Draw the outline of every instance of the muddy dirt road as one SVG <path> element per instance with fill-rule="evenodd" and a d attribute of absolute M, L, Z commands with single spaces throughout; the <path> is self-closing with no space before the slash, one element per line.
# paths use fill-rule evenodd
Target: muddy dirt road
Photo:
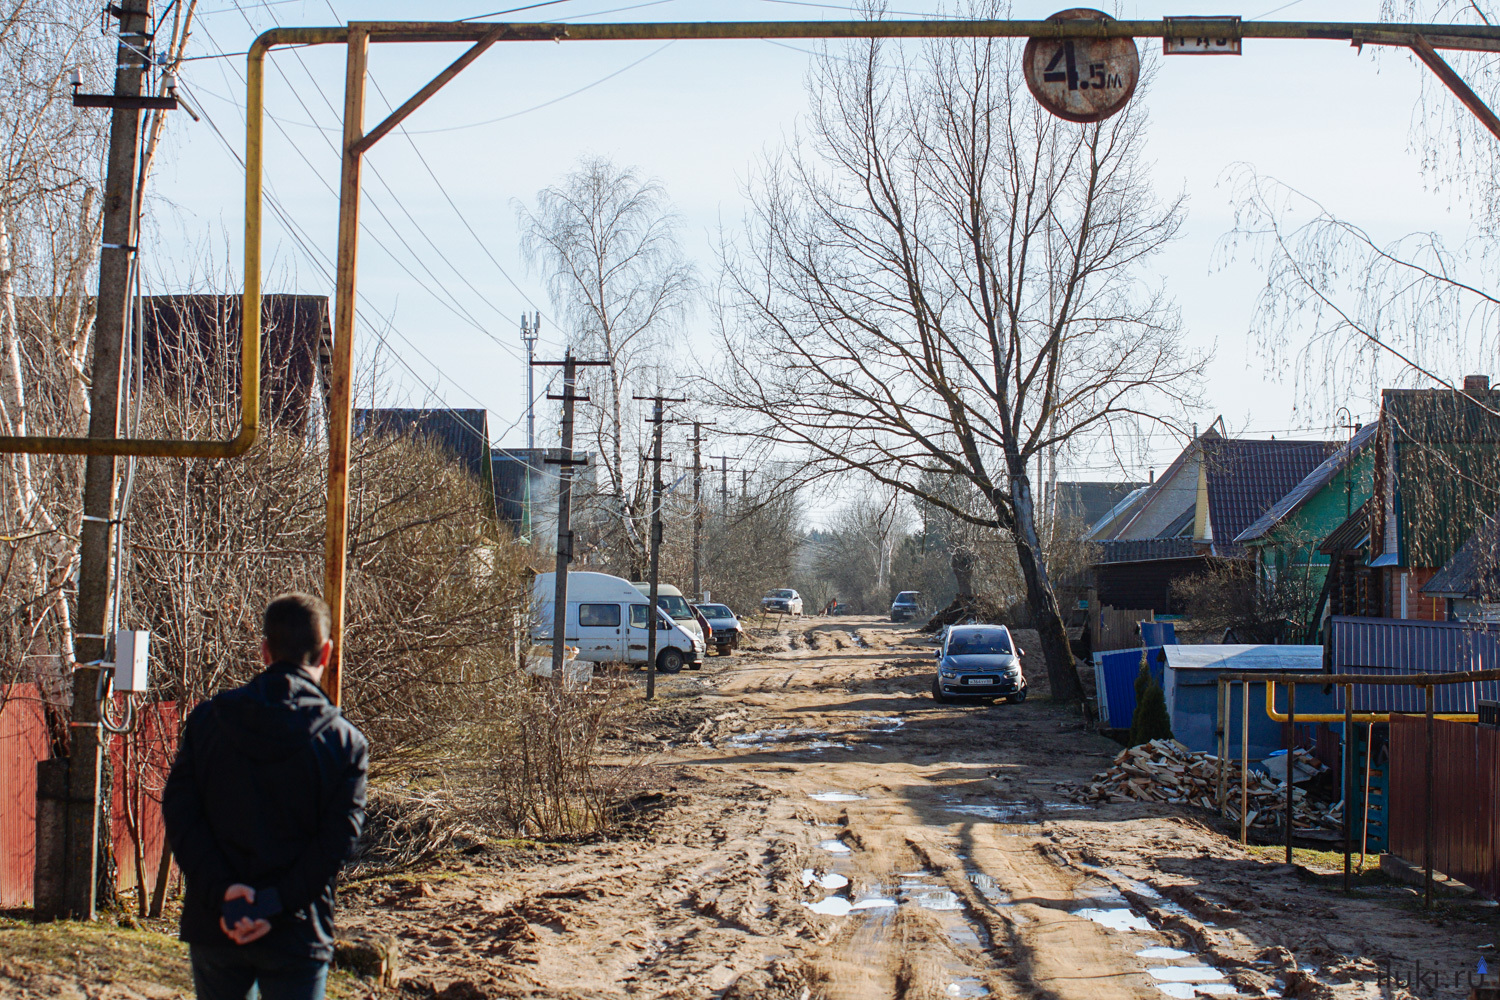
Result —
<path fill-rule="evenodd" d="M 1073 790 L 1120 749 L 1037 695 L 1023 705 L 938 705 L 930 698 L 931 648 L 919 634 L 871 619 L 813 618 L 762 639 L 760 651 L 709 660 L 703 671 L 663 679 L 658 702 L 617 747 L 623 759 L 649 751 L 655 759 L 635 817 L 614 840 L 575 847 L 490 849 L 408 877 L 353 885 L 344 894 L 342 924 L 400 939 L 409 991 L 448 997 L 828 998 L 1049 997 L 1058 1000 L 1155 1000 L 1201 996 L 1376 997 L 1379 967 L 1441 969 L 1440 984 L 1413 991 L 1423 997 L 1468 996 L 1453 978 L 1493 952 L 1490 910 L 1452 907 L 1435 916 L 1417 913 L 1407 889 L 1376 885 L 1349 900 L 1327 880 L 1247 852 L 1210 827 L 1206 816 L 1137 802 L 1089 809 L 1072 802 Z"/>

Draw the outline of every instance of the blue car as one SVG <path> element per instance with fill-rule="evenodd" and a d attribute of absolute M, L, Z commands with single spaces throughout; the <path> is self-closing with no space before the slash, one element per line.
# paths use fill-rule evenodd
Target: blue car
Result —
<path fill-rule="evenodd" d="M 1015 645 L 1007 628 L 999 625 L 962 625 L 948 628 L 936 651 L 937 672 L 933 682 L 933 697 L 938 703 L 968 699 L 1003 697 L 1007 703 L 1020 703 L 1026 699 L 1027 686 L 1020 659 L 1025 652 Z"/>

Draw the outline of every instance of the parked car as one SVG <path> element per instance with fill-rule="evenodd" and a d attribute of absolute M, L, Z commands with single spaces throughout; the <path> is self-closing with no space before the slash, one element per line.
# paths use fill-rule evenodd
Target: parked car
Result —
<path fill-rule="evenodd" d="M 778 589 L 770 592 L 762 598 L 762 607 L 765 612 L 778 614 L 803 615 L 803 600 L 796 590 L 788 589 Z"/>
<path fill-rule="evenodd" d="M 890 613 L 891 621 L 895 622 L 913 619 L 920 615 L 920 591 L 905 591 L 898 593 L 891 606 Z"/>
<path fill-rule="evenodd" d="M 687 599 L 678 588 L 669 584 L 659 583 L 657 603 L 676 623 L 698 639 L 701 645 L 706 646 L 707 639 Z M 644 596 L 649 596 L 650 587 L 649 582 L 636 581 L 631 584 Z"/>
<path fill-rule="evenodd" d="M 650 607 L 631 582 L 608 574 L 581 571 L 568 573 L 567 606 L 564 642 L 578 649 L 577 660 L 599 663 L 646 664 L 649 647 L 648 623 L 654 620 L 657 630 L 657 669 L 664 673 L 676 673 L 686 666 L 701 666 L 704 649 L 702 640 L 660 609 L 652 616 Z M 539 644 L 551 644 L 554 626 L 555 573 L 539 573 L 534 581 L 532 639 Z"/>
<path fill-rule="evenodd" d="M 694 604 L 694 608 L 706 618 L 712 630 L 711 644 L 716 647 L 718 655 L 728 655 L 738 646 L 742 633 L 742 626 L 730 608 L 725 604 Z"/>
<path fill-rule="evenodd" d="M 1008 703 L 1020 703 L 1026 699 L 1027 687 L 1020 660 L 1024 652 L 1015 645 L 1007 627 L 1000 625 L 956 625 L 949 628 L 936 650 L 937 669 L 933 684 L 933 696 L 936 701 L 943 702 L 979 697 L 990 698 L 1003 696 Z"/>

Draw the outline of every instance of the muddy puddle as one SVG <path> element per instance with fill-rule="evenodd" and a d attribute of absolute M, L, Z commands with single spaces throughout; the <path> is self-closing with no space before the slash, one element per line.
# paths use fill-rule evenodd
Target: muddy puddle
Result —
<path fill-rule="evenodd" d="M 1182 949 L 1160 944 L 1142 946 L 1156 930 L 1148 917 L 1135 909 L 1115 883 L 1086 886 L 1075 893 L 1082 905 L 1070 911 L 1074 916 L 1089 920 L 1121 935 L 1123 945 L 1137 958 L 1146 960 L 1145 974 L 1160 993 L 1176 1000 L 1192 1000 L 1196 997 L 1231 997 L 1239 995 L 1237 989 L 1227 981 L 1224 971 L 1205 964 L 1200 956 Z M 1187 909 L 1166 900 L 1155 889 L 1112 870 L 1105 872 L 1136 895 L 1151 901 L 1152 909 L 1189 916 Z"/>

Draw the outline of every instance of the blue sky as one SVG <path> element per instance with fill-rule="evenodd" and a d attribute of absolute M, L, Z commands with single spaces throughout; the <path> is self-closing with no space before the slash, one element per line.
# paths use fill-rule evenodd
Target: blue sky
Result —
<path fill-rule="evenodd" d="M 805 106 L 804 75 L 816 43 L 682 42 L 499 44 L 407 122 L 408 134 L 386 137 L 366 161 L 365 238 L 361 245 L 362 348 L 384 337 L 387 371 L 408 403 L 487 407 L 498 442 L 523 445 L 524 368 L 517 324 L 522 310 L 550 311 L 540 275 L 529 273 L 517 250 L 515 206 L 562 176 L 586 152 L 605 155 L 662 180 L 682 217 L 685 247 L 710 277 L 718 229 L 735 229 L 744 213 L 743 188 L 759 157 L 790 134 Z M 1225 172 L 1240 163 L 1293 186 L 1385 239 L 1423 228 L 1462 238 L 1468 225 L 1461 206 L 1426 190 L 1408 132 L 1423 69 L 1405 54 L 1358 52 L 1344 43 L 1248 41 L 1242 57 L 1172 57 L 1162 61 L 1153 89 L 1135 98 L 1149 109 L 1155 182 L 1161 195 L 1187 194 L 1189 215 L 1184 235 L 1157 262 L 1158 275 L 1181 306 L 1190 344 L 1215 351 L 1201 424 L 1221 413 L 1232 431 L 1322 438 L 1336 401 L 1299 399 L 1288 372 L 1267 370 L 1247 334 L 1262 276 L 1252 262 L 1214 254 L 1233 221 Z M 343 49 L 333 46 L 277 53 L 268 75 L 268 189 L 297 226 L 294 234 L 267 213 L 265 290 L 328 293 L 336 228 L 337 126 L 343 79 Z M 242 233 L 243 57 L 196 59 L 182 78 L 213 124 L 178 118 L 151 185 L 154 225 L 146 244 L 161 291 L 174 291 L 209 258 L 238 270 Z M 293 0 L 259 4 L 204 0 L 205 13 L 189 54 L 239 53 L 266 27 L 383 19 L 457 19 L 495 11 L 484 3 Z M 566 1 L 508 17 L 515 20 L 809 20 L 855 16 L 835 6 L 777 0 Z M 377 45 L 371 59 L 370 125 L 462 51 L 451 45 Z M 1282 10 L 1242 9 L 1246 19 L 1376 20 L 1375 0 L 1297 0 Z M 1163 468 L 1182 443 L 1160 437 L 1123 470 L 1102 457 L 1076 456 L 1059 471 L 1067 478 L 1105 478 Z M 1128 1 L 1113 13 L 1126 19 L 1227 11 Z M 544 318 L 541 354 L 556 353 L 562 331 Z M 1020 0 L 1014 17 L 1045 17 L 1056 6 Z M 943 9 L 929 0 L 901 0 L 899 11 L 917 14 Z M 686 343 L 706 347 L 707 316 L 698 315 Z M 1358 420 L 1374 414 L 1372 399 L 1345 401 Z"/>

